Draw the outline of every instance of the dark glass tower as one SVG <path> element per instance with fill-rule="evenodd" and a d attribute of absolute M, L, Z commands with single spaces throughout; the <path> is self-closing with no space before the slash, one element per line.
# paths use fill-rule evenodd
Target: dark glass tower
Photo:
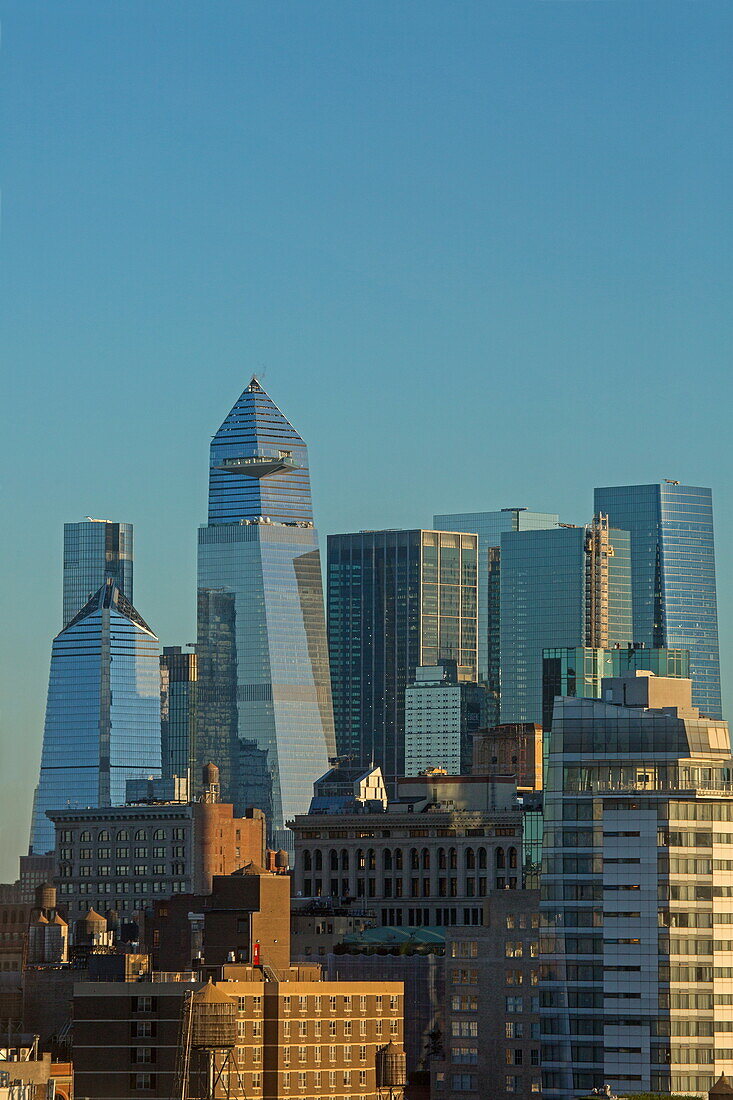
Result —
<path fill-rule="evenodd" d="M 110 578 L 129 602 L 133 602 L 133 524 L 93 519 L 89 517 L 82 522 L 64 524 L 63 579 L 63 626 L 65 627 L 91 597 Z"/>
<path fill-rule="evenodd" d="M 318 539 L 313 522 L 306 444 L 253 377 L 210 444 L 209 523 L 199 531 L 199 709 L 202 740 L 221 769 L 222 797 L 233 801 L 238 812 L 248 805 L 262 805 L 264 776 L 270 793 L 272 840 L 284 848 L 291 843 L 285 821 L 308 808 L 315 779 L 325 772 L 335 748 Z M 228 639 L 223 652 L 216 640 Z M 228 717 L 221 725 L 216 715 Z"/>
<path fill-rule="evenodd" d="M 500 609 L 501 631 L 501 722 L 542 722 L 542 700 L 543 649 L 588 646 L 607 648 L 632 642 L 630 539 L 626 531 L 609 529 L 606 517 L 598 515 L 591 524 L 580 527 L 564 525 L 553 529 L 504 532 L 501 536 Z"/>
<path fill-rule="evenodd" d="M 595 490 L 595 508 L 609 515 L 611 523 L 631 532 L 631 541 L 634 641 L 648 646 L 685 649 L 689 651 L 694 704 L 707 716 L 717 719 L 722 717 L 718 634 L 712 499 L 711 489 L 681 485 L 671 480 L 656 484 L 599 488 Z"/>
<path fill-rule="evenodd" d="M 168 778 L 175 776 L 191 779 L 195 769 L 195 737 L 197 706 L 198 670 L 196 653 L 183 652 L 180 646 L 163 647 L 163 654 L 160 659 L 161 681 L 161 748 L 163 777 Z"/>
<path fill-rule="evenodd" d="M 457 661 L 461 680 L 477 680 L 477 535 L 423 530 L 365 532 L 328 536 L 328 632 L 338 752 L 364 767 L 377 763 L 390 783 L 405 772 L 405 688 L 415 680 L 417 666 L 437 665 L 442 658 Z"/>
<path fill-rule="evenodd" d="M 126 779 L 143 779 L 161 774 L 159 640 L 111 580 L 105 583 L 53 642 L 40 777 L 34 800 L 31 841 L 34 854 L 54 849 L 54 829 L 45 811 L 74 807 L 124 805 Z"/>

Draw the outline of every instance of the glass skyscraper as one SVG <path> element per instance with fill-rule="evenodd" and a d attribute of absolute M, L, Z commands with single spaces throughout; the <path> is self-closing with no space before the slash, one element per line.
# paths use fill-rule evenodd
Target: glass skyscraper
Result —
<path fill-rule="evenodd" d="M 73 807 L 124 805 L 126 780 L 160 775 L 161 758 L 160 741 L 160 684 L 158 639 L 113 582 L 108 580 L 53 641 L 40 775 L 34 801 L 31 837 L 32 852 L 40 854 L 54 849 L 54 828 L 45 811 Z"/>
<path fill-rule="evenodd" d="M 542 692 L 543 650 L 547 648 L 568 648 L 591 643 L 603 649 L 632 642 L 630 545 L 628 532 L 609 528 L 602 515 L 583 527 L 563 525 L 552 530 L 512 531 L 501 534 L 500 618 L 501 622 L 501 723 L 542 722 Z"/>
<path fill-rule="evenodd" d="M 434 515 L 434 527 L 439 530 L 477 533 L 478 539 L 478 679 L 489 687 L 488 711 L 482 720 L 488 725 L 496 725 L 499 720 L 500 668 L 499 584 L 501 532 L 555 528 L 560 520 L 558 514 L 537 512 L 524 508 L 506 508 L 496 511 Z"/>
<path fill-rule="evenodd" d="M 658 484 L 599 488 L 595 490 L 595 508 L 609 515 L 612 524 L 629 531 L 631 535 L 634 641 L 648 646 L 689 649 L 694 704 L 711 718 L 721 718 L 721 698 L 712 502 L 712 490 L 666 481 Z"/>
<path fill-rule="evenodd" d="M 198 669 L 196 652 L 182 652 L 181 646 L 163 647 L 163 654 L 160 660 L 161 682 L 161 745 L 162 773 L 165 778 L 176 776 L 191 779 L 196 766 L 195 753 L 195 739 L 197 708 Z"/>
<path fill-rule="evenodd" d="M 214 437 L 210 449 L 209 522 L 199 530 L 199 617 L 197 651 L 199 662 L 199 751 L 210 750 L 209 759 L 219 765 L 223 799 L 233 801 L 237 814 L 250 804 L 262 806 L 264 778 L 270 799 L 272 838 L 280 847 L 292 846 L 285 822 L 308 808 L 314 780 L 326 771 L 335 747 L 318 539 L 313 520 L 306 444 L 254 377 Z"/>
<path fill-rule="evenodd" d="M 129 602 L 133 603 L 133 524 L 93 519 L 89 517 L 82 522 L 64 524 L 63 577 L 63 628 L 67 625 L 77 613 L 108 579 L 112 580 Z"/>
<path fill-rule="evenodd" d="M 455 660 L 461 680 L 475 681 L 477 672 L 477 535 L 457 532 L 449 533 L 425 530 L 386 530 L 333 535 L 328 537 L 328 632 L 338 752 L 361 766 L 379 765 L 389 783 L 405 773 L 405 688 L 414 681 L 418 666 L 436 666 L 441 659 Z"/>

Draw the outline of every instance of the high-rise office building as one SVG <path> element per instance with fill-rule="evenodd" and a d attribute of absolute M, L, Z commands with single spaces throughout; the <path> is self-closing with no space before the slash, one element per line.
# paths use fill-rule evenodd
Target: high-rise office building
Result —
<path fill-rule="evenodd" d="M 658 484 L 599 488 L 595 490 L 595 509 L 609 515 L 611 524 L 630 532 L 634 623 L 633 640 L 649 647 L 689 649 L 694 704 L 713 719 L 722 717 L 721 702 L 712 499 L 711 490 L 667 481 Z"/>
<path fill-rule="evenodd" d="M 158 638 L 112 581 L 108 580 L 53 641 L 39 785 L 35 794 L 30 846 L 38 854 L 54 849 L 54 829 L 45 812 L 70 807 L 123 805 L 126 780 L 160 775 L 160 687 Z"/>
<path fill-rule="evenodd" d="M 233 802 L 238 813 L 261 799 L 263 775 L 269 785 L 272 840 L 281 848 L 291 840 L 284 823 L 309 805 L 313 781 L 326 770 L 335 748 L 318 539 L 313 522 L 306 444 L 254 377 L 214 436 L 211 446 L 208 524 L 199 530 L 199 621 L 198 630 L 200 747 L 221 769 L 222 798 Z M 259 762 L 255 783 L 249 769 L 254 751 Z"/>
<path fill-rule="evenodd" d="M 603 680 L 600 699 L 565 698 L 556 702 L 545 793 L 540 990 L 544 1097 L 565 1100 L 610 1086 L 613 1093 L 706 1094 L 718 1074 L 733 1072 L 733 916 L 730 901 L 733 891 L 733 768 L 727 724 L 703 718 L 691 704 L 691 682 L 637 672 Z"/>
<path fill-rule="evenodd" d="M 501 719 L 503 723 L 542 722 L 542 649 L 594 644 L 605 649 L 632 641 L 630 548 L 628 532 L 610 529 L 606 517 L 600 515 L 583 527 L 564 525 L 551 530 L 514 531 L 501 534 Z"/>
<path fill-rule="evenodd" d="M 417 667 L 415 681 L 407 687 L 405 697 L 405 776 L 416 776 L 429 768 L 441 768 L 454 775 L 469 775 L 473 756 L 473 735 L 481 726 L 482 698 L 486 691 L 485 686 L 460 679 L 455 661 L 443 660 L 438 666 Z"/>
<path fill-rule="evenodd" d="M 476 680 L 477 650 L 477 535 L 423 530 L 385 530 L 333 535 L 328 537 L 328 632 L 338 753 L 365 767 L 372 763 L 380 765 L 389 784 L 404 773 L 405 688 L 414 681 L 417 666 L 435 666 L 444 657 L 457 662 L 461 678 Z"/>
<path fill-rule="evenodd" d="M 133 524 L 93 519 L 89 517 L 82 522 L 64 524 L 63 577 L 63 627 L 67 626 L 71 620 L 108 579 L 112 580 L 127 600 L 133 603 Z"/>
<path fill-rule="evenodd" d="M 636 644 L 607 649 L 584 646 L 543 650 L 543 708 L 542 725 L 545 730 L 551 729 L 554 701 L 558 697 L 600 698 L 602 679 L 616 677 L 639 670 L 647 670 L 660 677 L 689 678 L 689 653 L 684 650 L 673 650 L 641 647 Z"/>
<path fill-rule="evenodd" d="M 161 683 L 161 757 L 163 778 L 175 777 L 192 779 L 196 765 L 195 746 L 197 707 L 198 672 L 196 652 L 183 652 L 180 646 L 163 647 L 163 653 L 160 659 Z"/>
<path fill-rule="evenodd" d="M 499 721 L 500 677 L 500 618 L 499 589 L 501 532 L 545 529 L 557 527 L 560 515 L 532 511 L 526 508 L 506 508 L 496 511 L 434 515 L 434 527 L 439 530 L 474 532 L 478 535 L 478 679 L 488 686 L 489 692 L 485 699 L 486 711 L 482 719 L 485 725 L 494 725 Z"/>

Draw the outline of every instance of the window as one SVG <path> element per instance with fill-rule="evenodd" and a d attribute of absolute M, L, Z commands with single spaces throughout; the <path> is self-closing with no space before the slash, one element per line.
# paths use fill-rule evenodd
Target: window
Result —
<path fill-rule="evenodd" d="M 359 1050 L 359 1061 L 365 1064 L 367 1056 L 367 1047 L 364 1045 L 360 1045 Z"/>
<path fill-rule="evenodd" d="M 516 1013 L 521 1013 L 523 1010 L 523 998 L 520 996 L 510 996 L 505 998 L 505 1009 L 507 1014 Z"/>
<path fill-rule="evenodd" d="M 506 941 L 505 946 L 505 958 L 521 958 L 523 953 L 523 944 L 519 941 Z"/>
<path fill-rule="evenodd" d="M 164 829 L 158 829 L 154 830 L 153 835 L 153 840 L 166 840 L 166 833 Z"/>
<path fill-rule="evenodd" d="M 123 829 L 117 832 L 116 839 L 118 841 L 129 841 L 129 835 L 128 831 Z"/>
<path fill-rule="evenodd" d="M 145 1073 L 137 1073 L 133 1075 L 132 1086 L 134 1090 L 150 1090 L 155 1088 L 155 1075 L 151 1073 L 147 1072 Z"/>
<path fill-rule="evenodd" d="M 135 841 L 142 841 L 147 840 L 147 835 L 146 830 L 140 829 L 135 832 L 135 838 L 134 836 Z"/>

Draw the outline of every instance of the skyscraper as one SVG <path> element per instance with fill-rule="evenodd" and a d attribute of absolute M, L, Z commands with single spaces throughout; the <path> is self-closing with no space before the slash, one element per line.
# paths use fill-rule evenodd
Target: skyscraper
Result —
<path fill-rule="evenodd" d="M 712 490 L 666 481 L 658 484 L 599 488 L 595 490 L 595 509 L 608 514 L 612 524 L 630 532 L 631 542 L 634 641 L 650 647 L 689 649 L 694 704 L 711 718 L 721 718 L 721 698 L 712 502 Z"/>
<path fill-rule="evenodd" d="M 165 778 L 176 776 L 191 779 L 196 768 L 195 749 L 195 738 L 197 707 L 198 669 L 196 652 L 182 652 L 181 646 L 163 647 L 163 654 L 160 659 L 161 681 L 161 751 L 162 771 Z"/>
<path fill-rule="evenodd" d="M 502 532 L 555 528 L 560 520 L 557 514 L 536 512 L 523 508 L 507 508 L 496 511 L 434 515 L 434 527 L 439 530 L 467 532 L 475 532 L 478 536 L 478 679 L 489 687 L 488 706 L 483 720 L 488 726 L 499 722 L 500 675 L 500 625 L 499 603 L 500 549 Z"/>
<path fill-rule="evenodd" d="M 82 522 L 64 524 L 63 579 L 63 628 L 67 625 L 77 613 L 108 579 L 113 580 L 124 597 L 132 604 L 133 598 L 133 524 L 93 519 L 89 517 Z"/>
<path fill-rule="evenodd" d="M 204 743 L 219 740 L 221 752 L 210 757 L 221 769 L 222 797 L 234 803 L 238 814 L 248 805 L 261 804 L 263 765 L 270 785 L 273 841 L 284 848 L 291 844 L 285 821 L 308 808 L 313 781 L 326 770 L 335 748 L 318 539 L 313 520 L 306 444 L 253 376 L 210 444 L 209 523 L 199 530 L 199 711 Z M 220 659 L 218 641 L 224 632 L 227 639 L 225 659 Z M 231 716 L 221 730 L 213 711 Z M 249 773 L 254 759 L 259 760 L 256 777 Z M 230 726 L 236 722 L 235 735 L 230 737 Z"/>
<path fill-rule="evenodd" d="M 501 534 L 501 639 L 501 722 L 542 722 L 542 671 L 543 649 L 588 645 L 611 647 L 632 641 L 630 552 L 628 532 L 609 529 L 606 517 L 596 516 L 592 523 L 581 527 L 565 525 L 550 530 L 512 531 Z"/>
<path fill-rule="evenodd" d="M 690 680 L 655 677 L 640 671 L 602 680 L 601 699 L 564 698 L 555 704 L 545 795 L 545 823 L 542 880 L 540 962 L 543 1094 L 551 1100 L 566 1100 L 609 1085 L 614 1093 L 706 1094 L 718 1074 L 733 1072 L 733 998 L 731 988 L 733 941 L 731 833 L 733 768 L 727 724 L 702 718 L 692 705 Z"/>
<path fill-rule="evenodd" d="M 461 680 L 475 680 L 477 659 L 477 535 L 423 530 L 386 530 L 333 535 L 328 537 L 328 631 L 338 752 L 361 766 L 380 765 L 388 782 L 404 774 L 405 688 L 414 681 L 418 665 L 435 666 L 442 659 L 456 660 Z"/>
<path fill-rule="evenodd" d="M 123 805 L 126 779 L 160 775 L 160 687 L 158 639 L 113 582 L 108 580 L 53 641 L 39 785 L 34 798 L 31 843 L 34 853 L 48 852 L 54 848 L 54 829 L 45 812 L 70 807 Z"/>

